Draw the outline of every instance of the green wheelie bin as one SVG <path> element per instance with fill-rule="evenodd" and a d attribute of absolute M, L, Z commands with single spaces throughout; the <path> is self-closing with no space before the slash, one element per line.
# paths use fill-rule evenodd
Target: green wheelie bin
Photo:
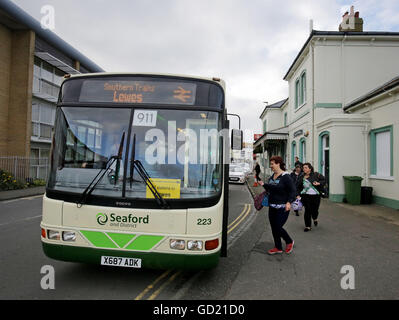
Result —
<path fill-rule="evenodd" d="M 361 201 L 361 182 L 364 178 L 357 176 L 343 176 L 345 185 L 345 189 L 346 199 L 349 204 L 356 205 L 360 205 Z"/>

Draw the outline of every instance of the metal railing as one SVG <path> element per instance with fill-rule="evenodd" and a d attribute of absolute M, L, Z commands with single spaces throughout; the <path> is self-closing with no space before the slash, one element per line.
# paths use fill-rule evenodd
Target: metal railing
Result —
<path fill-rule="evenodd" d="M 48 175 L 49 171 L 49 158 L 33 158 L 14 156 L 0 156 L 0 169 L 7 171 L 12 174 L 14 178 L 24 182 L 31 180 L 40 179 L 47 180 Z"/>

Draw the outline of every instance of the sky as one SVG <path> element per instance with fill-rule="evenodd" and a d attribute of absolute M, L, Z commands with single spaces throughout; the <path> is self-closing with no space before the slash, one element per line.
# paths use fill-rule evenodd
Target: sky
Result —
<path fill-rule="evenodd" d="M 271 104 L 288 97 L 288 83 L 283 78 L 309 35 L 309 20 L 313 19 L 313 30 L 337 31 L 343 14 L 352 4 L 364 20 L 364 31 L 399 31 L 399 0 L 361 0 L 357 1 L 335 0 L 287 0 L 283 1 L 259 0 L 87 0 L 14 0 L 12 1 L 40 22 L 43 17 L 41 8 L 47 4 L 54 8 L 55 33 L 106 71 L 113 72 L 141 72 L 168 73 L 223 78 L 226 83 L 226 105 L 228 112 L 241 115 L 241 128 L 246 131 L 245 140 L 252 142 L 253 133 L 262 133 L 262 125 L 259 117 L 266 103 Z M 238 128 L 238 120 L 234 117 L 230 117 L 230 128 Z"/>

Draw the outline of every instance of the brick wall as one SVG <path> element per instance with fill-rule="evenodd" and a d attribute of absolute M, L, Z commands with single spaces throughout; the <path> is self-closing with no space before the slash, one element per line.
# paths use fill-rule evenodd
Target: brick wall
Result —
<path fill-rule="evenodd" d="M 0 155 L 7 155 L 7 148 L 8 144 L 7 140 L 8 136 L 8 118 L 9 102 L 10 80 L 11 54 L 12 36 L 12 32 L 6 27 L 0 24 Z"/>
<path fill-rule="evenodd" d="M 8 154 L 16 156 L 29 156 L 30 152 L 31 124 L 32 97 L 33 68 L 35 35 L 33 31 L 13 31 L 12 48 L 11 70 L 10 85 L 10 93 L 8 123 Z"/>

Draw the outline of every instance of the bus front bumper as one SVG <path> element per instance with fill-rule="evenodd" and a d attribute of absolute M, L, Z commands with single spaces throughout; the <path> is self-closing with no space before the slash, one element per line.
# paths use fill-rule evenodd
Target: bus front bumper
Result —
<path fill-rule="evenodd" d="M 220 251 L 208 254 L 173 254 L 154 252 L 138 252 L 113 250 L 75 246 L 47 243 L 42 241 L 43 250 L 46 256 L 52 259 L 64 261 L 97 264 L 101 264 L 101 257 L 105 256 L 133 258 L 141 259 L 141 268 L 158 269 L 208 269 L 216 267 L 218 263 L 220 255 Z"/>

